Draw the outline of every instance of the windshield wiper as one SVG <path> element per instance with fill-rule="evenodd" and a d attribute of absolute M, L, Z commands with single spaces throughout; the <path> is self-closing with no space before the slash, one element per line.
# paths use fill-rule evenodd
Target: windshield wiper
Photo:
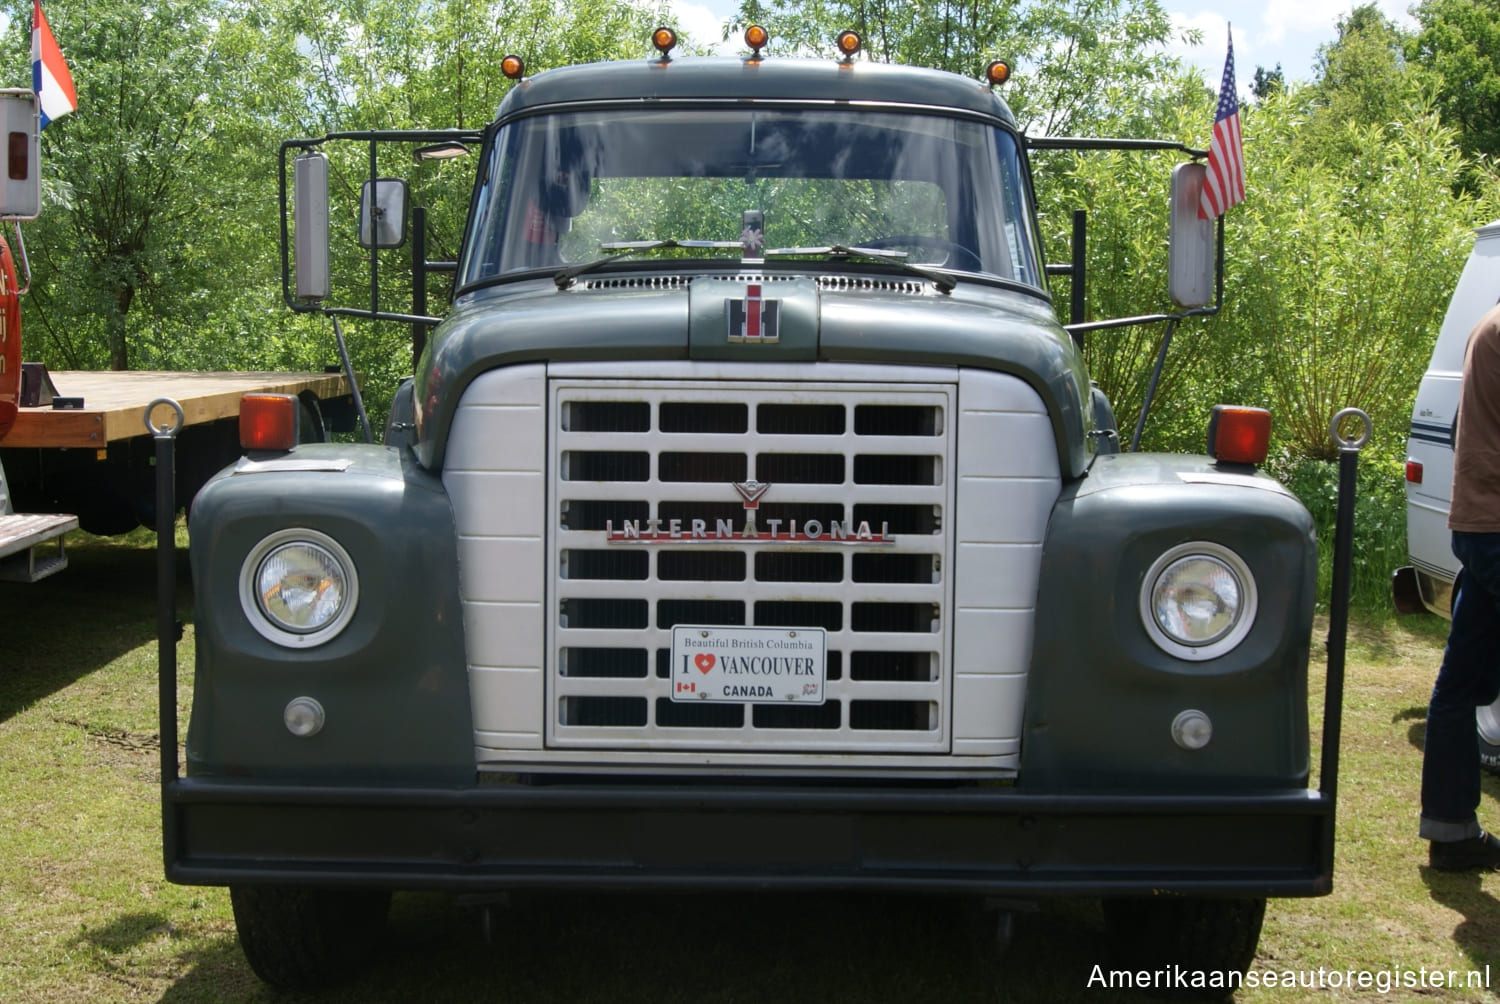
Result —
<path fill-rule="evenodd" d="M 944 293 L 950 293 L 957 283 L 951 276 L 905 261 L 907 253 L 887 249 L 867 248 L 834 244 L 827 246 L 779 248 L 767 249 L 762 252 L 764 257 L 807 255 L 826 255 L 833 258 L 856 258 L 892 264 L 911 274 L 921 277 L 933 283 Z"/>
<path fill-rule="evenodd" d="M 602 243 L 599 250 L 615 252 L 598 259 L 573 265 L 558 271 L 553 277 L 558 290 L 568 289 L 579 276 L 620 259 L 653 250 L 680 248 L 687 249 L 728 249 L 744 251 L 744 243 L 739 241 L 718 241 L 666 239 L 662 240 Z"/>

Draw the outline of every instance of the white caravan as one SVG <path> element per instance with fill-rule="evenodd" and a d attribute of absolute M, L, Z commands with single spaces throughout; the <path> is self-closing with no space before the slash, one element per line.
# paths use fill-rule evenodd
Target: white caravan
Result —
<path fill-rule="evenodd" d="M 1454 292 L 1414 406 L 1407 449 L 1406 473 L 1409 567 L 1397 570 L 1393 586 L 1397 607 L 1403 612 L 1415 612 L 1425 608 L 1446 618 L 1450 612 L 1452 587 L 1460 565 L 1451 550 L 1447 519 L 1450 507 L 1453 466 L 1453 435 L 1457 414 L 1462 368 L 1467 337 L 1480 317 L 1500 300 L 1500 220 L 1478 229 L 1474 248 Z"/>
<path fill-rule="evenodd" d="M 1397 570 L 1393 579 L 1393 594 L 1398 611 L 1409 613 L 1427 609 L 1446 618 L 1450 616 L 1452 590 L 1460 565 L 1451 550 L 1451 535 L 1447 527 L 1454 459 L 1454 438 L 1466 341 L 1478 319 L 1500 300 L 1500 220 L 1478 228 L 1475 245 L 1454 292 L 1415 403 L 1407 447 L 1406 476 L 1409 566 Z M 1490 771 L 1500 774 L 1500 703 L 1479 709 L 1477 719 L 1481 760 Z"/>

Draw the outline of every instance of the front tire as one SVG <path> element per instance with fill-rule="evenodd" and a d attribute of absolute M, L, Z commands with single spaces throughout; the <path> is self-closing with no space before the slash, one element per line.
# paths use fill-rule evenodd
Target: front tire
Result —
<path fill-rule="evenodd" d="M 389 909 L 390 893 L 385 891 L 316 889 L 312 888 L 254 885 L 229 888 L 241 948 L 254 973 L 264 982 L 279 989 L 304 990 L 323 988 L 347 981 L 358 974 L 376 951 Z"/>
<path fill-rule="evenodd" d="M 1147 899 L 1106 900 L 1103 905 L 1110 948 L 1116 965 L 1129 970 L 1174 971 L 1179 967 L 1190 975 L 1201 971 L 1211 980 L 1214 974 L 1245 973 L 1255 957 L 1264 916 L 1266 899 L 1231 899 L 1158 897 Z M 1223 1000 L 1232 991 L 1221 989 L 1168 988 L 1171 995 Z"/>

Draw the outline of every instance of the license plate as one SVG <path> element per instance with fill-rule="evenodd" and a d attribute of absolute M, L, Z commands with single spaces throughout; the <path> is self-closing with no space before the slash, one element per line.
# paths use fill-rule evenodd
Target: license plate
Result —
<path fill-rule="evenodd" d="M 679 702 L 794 703 L 821 705 L 825 701 L 826 661 L 826 631 L 821 628 L 759 628 L 696 626 L 675 626 L 672 633 L 672 700 Z"/>

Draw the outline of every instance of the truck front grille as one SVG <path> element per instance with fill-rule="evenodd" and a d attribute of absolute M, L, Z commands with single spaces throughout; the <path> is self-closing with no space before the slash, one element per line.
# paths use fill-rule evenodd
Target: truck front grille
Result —
<path fill-rule="evenodd" d="M 548 743 L 560 747 L 794 751 L 946 752 L 949 747 L 948 629 L 950 537 L 945 516 L 951 505 L 953 384 L 799 384 L 792 388 L 773 382 L 553 380 L 550 392 L 555 610 L 550 632 Z M 677 625 L 822 628 L 827 637 L 826 700 L 821 706 L 674 702 L 668 663 L 672 630 Z M 781 538 L 744 540 L 748 511 L 734 484 L 769 483 L 754 511 L 755 529 Z M 846 537 L 894 538 L 896 543 L 832 540 L 835 526 Z"/>
<path fill-rule="evenodd" d="M 1017 765 L 1042 541 L 1060 485 L 1052 423 L 1038 394 L 1017 377 L 985 371 L 834 364 L 721 365 L 674 363 L 524 364 L 483 373 L 466 389 L 448 438 L 442 474 L 458 532 L 476 755 L 482 770 L 734 769 L 755 772 L 1008 772 Z M 819 629 L 827 638 L 823 704 L 674 701 L 670 659 L 674 626 Z M 771 485 L 754 503 L 755 539 L 746 539 L 746 498 L 760 484 Z"/>

